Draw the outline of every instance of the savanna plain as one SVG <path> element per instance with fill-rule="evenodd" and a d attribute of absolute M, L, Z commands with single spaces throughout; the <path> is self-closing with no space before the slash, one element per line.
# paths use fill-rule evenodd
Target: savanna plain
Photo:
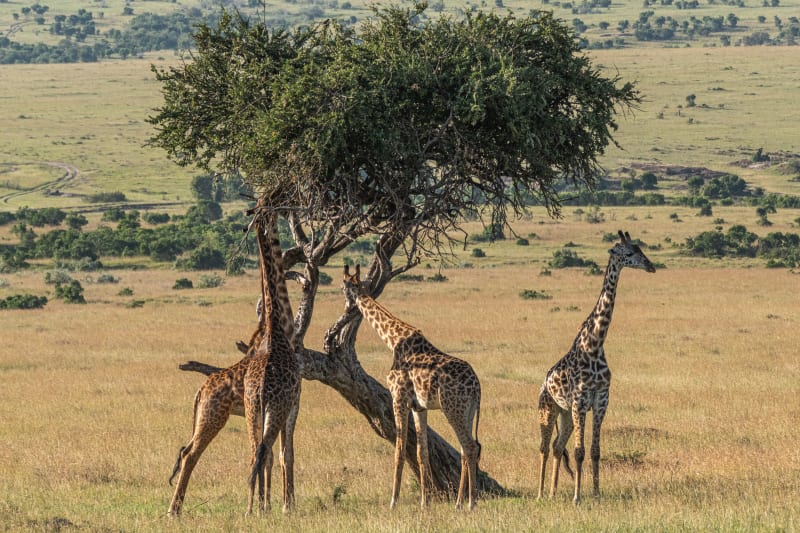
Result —
<path fill-rule="evenodd" d="M 479 437 L 483 447 L 480 467 L 506 487 L 511 494 L 481 500 L 474 513 L 456 511 L 450 501 L 418 510 L 418 485 L 407 471 L 401 493 L 401 504 L 389 513 L 393 447 L 373 434 L 366 421 L 331 388 L 305 381 L 295 442 L 297 510 L 283 516 L 277 504 L 267 516 L 245 518 L 248 470 L 247 434 L 241 418 L 233 417 L 204 454 L 191 480 L 181 520 L 165 517 L 172 489 L 167 483 L 179 447 L 190 438 L 193 397 L 204 376 L 179 371 L 176 365 L 192 358 L 223 366 L 239 360 L 234 341 L 247 339 L 257 321 L 253 316 L 257 271 L 227 278 L 221 287 L 175 291 L 173 282 L 194 275 L 151 264 L 145 257 L 103 261 L 120 280 L 118 285 L 92 283 L 88 273 L 83 280 L 87 305 L 70 305 L 52 298 L 44 310 L 0 311 L 0 530 L 72 531 L 218 531 L 280 528 L 285 531 L 794 531 L 800 528 L 800 277 L 793 270 L 765 268 L 762 259 L 712 260 L 686 256 L 679 244 L 703 231 L 742 223 L 760 235 L 754 207 L 714 205 L 714 217 L 697 217 L 697 209 L 677 206 L 601 207 L 593 223 L 573 208 L 565 207 L 557 220 L 534 208 L 530 216 L 513 222 L 514 232 L 529 240 L 528 247 L 513 239 L 471 246 L 441 266 L 423 263 L 413 273 L 443 273 L 447 282 L 392 282 L 379 300 L 444 351 L 471 362 L 483 384 Z M 92 228 L 101 222 L 78 195 L 98 190 L 122 190 L 133 203 L 181 212 L 188 201 L 191 171 L 175 168 L 159 152 L 143 147 L 150 133 L 145 118 L 159 103 L 158 87 L 148 67 L 162 58 L 63 67 L 58 65 L 0 66 L 0 210 L 14 210 L 27 204 L 85 211 Z M 777 152 L 800 152 L 797 105 L 792 105 L 800 88 L 796 49 L 647 49 L 593 52 L 594 61 L 610 72 L 637 81 L 646 98 L 637 112 L 619 119 L 618 148 L 610 149 L 602 161 L 614 173 L 635 163 L 704 166 L 741 175 L 752 186 L 769 191 L 800 194 L 800 181 L 762 167 L 739 167 L 758 148 Z M 605 265 L 610 244 L 602 237 L 621 228 L 641 241 L 657 272 L 623 271 L 605 352 L 613 374 L 610 405 L 602 430 L 601 499 L 592 500 L 587 485 L 581 506 L 573 506 L 571 481 L 564 476 L 555 499 L 536 500 L 539 436 L 535 408 L 543 375 L 568 349 L 601 290 L 602 275 L 589 275 L 583 268 L 554 269 L 547 266 L 554 253 L 568 244 L 582 257 Z M 333 284 L 321 288 L 307 346 L 320 349 L 324 331 L 339 315 L 345 302 L 339 288 L 342 264 L 328 265 Z M 368 372 L 383 382 L 392 355 L 365 323 L 359 332 L 358 355 Z M 0 275 L 0 298 L 22 291 L 51 296 L 52 288 L 43 281 L 51 265 Z M 770 231 L 797 232 L 800 211 L 781 209 L 770 215 Z M 440 412 L 431 412 L 429 423 L 452 443 L 456 441 Z M 658 184 L 667 194 L 680 194 L 683 183 L 678 179 Z M 130 306 L 120 287 L 131 287 L 142 306 Z M 65 193 L 56 198 L 41 193 L 57 182 Z M 548 298 L 522 299 L 524 289 L 544 293 Z M 684 108 L 687 93 L 696 93 L 698 107 Z M 14 242 L 8 228 L 0 228 L 1 242 Z M 479 245 L 486 257 L 473 257 L 472 248 Z M 478 223 L 467 223 L 471 233 L 481 233 Z"/>

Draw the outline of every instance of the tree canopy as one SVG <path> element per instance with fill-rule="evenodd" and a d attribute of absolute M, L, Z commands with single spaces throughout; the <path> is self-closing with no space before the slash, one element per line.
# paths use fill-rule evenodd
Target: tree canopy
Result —
<path fill-rule="evenodd" d="M 215 27 L 201 26 L 195 37 L 196 49 L 180 66 L 155 72 L 163 86 L 164 104 L 150 119 L 157 132 L 150 142 L 165 149 L 175 162 L 225 174 L 240 173 L 251 186 L 274 197 L 279 204 L 299 209 L 306 224 L 319 224 L 345 240 L 332 242 L 335 249 L 361 234 L 401 231 L 427 250 L 436 250 L 446 231 L 458 228 L 463 214 L 480 212 L 498 223 L 533 201 L 558 214 L 557 188 L 565 184 L 594 187 L 598 157 L 612 140 L 615 111 L 624 111 L 639 100 L 634 85 L 606 78 L 579 51 L 571 30 L 547 12 L 534 12 L 527 17 L 478 12 L 458 21 L 447 17 L 419 21 L 426 4 L 418 4 L 412 9 L 376 9 L 374 18 L 356 30 L 331 21 L 293 30 L 269 29 L 263 24 L 225 13 Z"/>

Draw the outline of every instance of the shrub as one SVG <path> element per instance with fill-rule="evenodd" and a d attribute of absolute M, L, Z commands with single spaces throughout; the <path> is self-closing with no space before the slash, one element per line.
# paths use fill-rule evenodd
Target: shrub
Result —
<path fill-rule="evenodd" d="M 142 216 L 143 220 L 149 224 L 155 225 L 167 223 L 170 219 L 170 215 L 166 213 L 151 213 L 147 212 Z"/>
<path fill-rule="evenodd" d="M 318 278 L 319 284 L 324 286 L 331 285 L 333 281 L 333 279 L 331 276 L 324 272 L 319 272 Z"/>
<path fill-rule="evenodd" d="M 55 288 L 55 297 L 62 300 L 66 303 L 86 304 L 83 294 L 84 290 L 79 281 L 73 279 L 67 283 L 56 283 Z"/>
<path fill-rule="evenodd" d="M 526 299 L 547 300 L 552 299 L 551 295 L 547 294 L 543 291 L 539 292 L 541 291 L 526 289 L 519 293 L 519 295 L 522 299 Z"/>
<path fill-rule="evenodd" d="M 129 287 L 125 287 L 119 291 L 118 296 L 131 296 L 134 294 L 133 290 Z"/>
<path fill-rule="evenodd" d="M 67 271 L 61 269 L 52 271 L 46 273 L 44 280 L 46 284 L 58 284 L 56 283 L 64 284 L 69 283 L 73 278 L 69 275 Z"/>
<path fill-rule="evenodd" d="M 123 202 L 127 201 L 125 194 L 121 192 L 102 192 L 90 195 L 85 198 L 85 202 L 90 203 L 108 203 Z"/>
<path fill-rule="evenodd" d="M 201 275 L 198 284 L 198 288 L 215 288 L 219 287 L 223 285 L 225 280 L 220 276 L 216 274 L 210 274 L 206 275 Z"/>
<path fill-rule="evenodd" d="M 172 288 L 176 290 L 189 289 L 193 289 L 193 284 L 191 280 L 187 278 L 181 278 L 176 280 Z"/>
<path fill-rule="evenodd" d="M 527 246 L 530 244 L 528 239 L 524 238 L 518 238 L 516 241 L 516 245 L 523 246 Z"/>
<path fill-rule="evenodd" d="M 207 245 L 203 245 L 192 251 L 189 256 L 178 260 L 176 264 L 177 267 L 186 270 L 211 270 L 215 269 L 219 270 L 224 269 L 226 265 L 225 258 L 222 252 Z"/>
<path fill-rule="evenodd" d="M 48 301 L 46 297 L 42 296 L 37 296 L 29 294 L 19 294 L 17 295 L 12 295 L 0 300 L 0 309 L 39 309 L 44 307 Z"/>
<path fill-rule="evenodd" d="M 582 267 L 597 266 L 595 262 L 591 260 L 586 260 L 578 256 L 576 252 L 566 249 L 553 252 L 553 257 L 547 264 L 552 268 Z"/>
<path fill-rule="evenodd" d="M 440 273 L 437 273 L 427 278 L 427 281 L 434 282 L 444 282 L 448 281 L 448 278 Z"/>
<path fill-rule="evenodd" d="M 114 277 L 112 274 L 102 274 L 97 278 L 96 282 L 99 283 L 106 283 L 115 284 L 119 282 L 119 278 Z"/>
<path fill-rule="evenodd" d="M 492 242 L 496 240 L 504 240 L 505 236 L 503 230 L 503 225 L 499 223 L 494 223 L 484 227 L 483 232 L 479 235 L 473 235 L 472 238 L 475 242 Z"/>
<path fill-rule="evenodd" d="M 478 258 L 482 258 L 486 256 L 485 252 L 482 249 L 478 248 L 473 248 L 471 254 L 472 257 Z"/>

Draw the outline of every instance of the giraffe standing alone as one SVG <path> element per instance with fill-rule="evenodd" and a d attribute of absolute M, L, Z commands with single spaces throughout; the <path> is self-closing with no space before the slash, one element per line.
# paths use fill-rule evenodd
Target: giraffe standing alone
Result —
<path fill-rule="evenodd" d="M 568 353 L 548 371 L 540 392 L 538 404 L 538 413 L 541 432 L 541 463 L 538 494 L 539 499 L 543 495 L 545 471 L 553 428 L 557 417 L 560 425 L 553 447 L 554 462 L 551 487 L 551 497 L 557 489 L 559 467 L 570 435 L 576 427 L 575 446 L 576 476 L 574 502 L 579 504 L 581 497 L 582 465 L 585 454 L 584 445 L 585 416 L 589 410 L 593 410 L 593 425 L 591 454 L 593 474 L 593 493 L 595 498 L 599 497 L 600 429 L 608 404 L 611 373 L 606 361 L 603 345 L 606 337 L 612 316 L 619 276 L 623 267 L 643 269 L 652 274 L 656 269 L 639 247 L 631 241 L 629 234 L 619 231 L 620 241 L 609 252 L 610 256 L 600 296 L 592 312 L 584 322 Z"/>
<path fill-rule="evenodd" d="M 291 306 L 283 277 L 280 248 L 274 219 L 265 229 L 270 233 L 267 239 L 259 240 L 262 266 L 262 303 L 266 300 L 274 304 L 272 311 L 262 310 L 259 317 L 259 324 L 248 345 L 245 357 L 230 367 L 212 373 L 196 394 L 194 404 L 193 434 L 188 444 L 180 449 L 170 482 L 180 473 L 168 513 L 172 516 L 179 516 L 191 474 L 204 450 L 224 426 L 231 414 L 245 414 L 245 385 L 249 372 L 251 387 L 258 381 L 256 368 L 265 366 L 270 354 L 264 352 L 263 340 L 269 337 L 268 332 L 282 331 L 287 339 L 292 339 L 294 334 Z M 251 447 L 254 452 L 258 439 L 253 440 L 255 435 L 261 436 L 261 428 L 251 430 Z M 267 502 L 269 498 L 272 456 L 267 464 Z M 264 293 L 268 291 L 270 280 L 278 298 L 265 298 Z M 271 273 L 263 268 L 265 262 L 279 266 Z M 274 389 L 278 395 L 285 390 L 279 386 Z M 273 280 L 266 279 L 267 275 L 276 276 Z M 263 494 L 260 484 L 259 497 Z M 269 314 L 271 324 L 266 323 Z M 259 406 L 251 404 L 251 409 Z M 267 237 L 260 231 L 261 237 Z"/>
<path fill-rule="evenodd" d="M 469 485 L 469 510 L 475 507 L 477 495 L 477 467 L 480 455 L 480 445 L 477 439 L 481 392 L 479 380 L 472 368 L 467 362 L 446 354 L 434 347 L 422 334 L 420 330 L 405 323 L 395 317 L 366 293 L 360 281 L 360 268 L 357 264 L 354 275 L 350 276 L 348 266 L 344 268 L 343 290 L 348 310 L 357 307 L 370 324 L 393 352 L 393 363 L 387 379 L 392 398 L 396 432 L 393 491 L 390 507 L 394 508 L 398 502 L 407 437 L 408 411 L 412 409 L 417 435 L 417 458 L 420 470 L 421 504 L 424 508 L 428 502 L 428 478 L 430 474 L 430 464 L 427 443 L 427 409 L 441 409 L 460 441 L 462 467 L 456 507 L 462 507 L 467 480 Z M 472 438 L 473 418 L 475 418 L 475 439 Z"/>

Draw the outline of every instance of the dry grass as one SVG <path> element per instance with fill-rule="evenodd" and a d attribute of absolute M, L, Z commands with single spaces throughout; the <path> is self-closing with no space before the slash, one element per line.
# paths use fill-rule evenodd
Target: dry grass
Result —
<path fill-rule="evenodd" d="M 298 509 L 294 515 L 244 519 L 248 452 L 242 419 L 232 419 L 202 458 L 190 485 L 184 518 L 175 524 L 163 517 L 172 493 L 166 481 L 178 449 L 190 436 L 191 400 L 203 377 L 179 372 L 176 364 L 192 357 L 225 365 L 237 359 L 233 342 L 251 333 L 255 273 L 229 279 L 221 289 L 174 291 L 169 287 L 183 273 L 165 270 L 117 271 L 119 285 L 84 284 L 89 305 L 75 306 L 53 301 L 42 311 L 4 312 L 0 370 L 4 402 L 0 402 L 0 529 L 54 530 L 72 524 L 84 530 L 240 530 L 271 527 L 294 531 L 366 530 L 381 531 L 456 530 L 474 531 L 565 530 L 795 530 L 800 509 L 800 456 L 796 448 L 800 362 L 795 341 L 800 315 L 797 299 L 800 278 L 787 270 L 766 270 L 754 263 L 727 266 L 681 258 L 673 248 L 648 251 L 651 259 L 669 266 L 653 275 L 634 270 L 623 275 L 617 308 L 606 348 L 614 376 L 610 409 L 603 428 L 601 499 L 572 507 L 567 479 L 555 501 L 534 501 L 538 443 L 534 404 L 545 370 L 565 352 L 599 292 L 601 280 L 578 269 L 554 270 L 548 277 L 538 274 L 554 250 L 573 240 L 581 256 L 606 263 L 601 234 L 622 226 L 653 245 L 670 233 L 676 241 L 709 222 L 687 213 L 683 224 L 671 223 L 666 208 L 638 212 L 638 221 L 626 220 L 633 211 L 618 210 L 615 221 L 596 226 L 567 217 L 560 223 L 520 222 L 519 233 L 541 236 L 528 248 L 506 242 L 484 247 L 488 258 L 458 257 L 474 267 L 445 269 L 448 283 L 393 283 L 380 299 L 399 316 L 420 327 L 437 346 L 472 363 L 484 387 L 480 435 L 484 447 L 481 466 L 517 495 L 481 502 L 475 513 L 457 513 L 445 502 L 420 515 L 416 483 L 407 476 L 399 509 L 388 513 L 392 451 L 334 391 L 314 382 L 305 382 L 296 444 Z M 338 267 L 329 268 L 337 283 L 322 290 L 307 345 L 319 347 L 323 331 L 342 309 Z M 370 373 L 383 380 L 391 356 L 369 328 L 363 328 L 358 343 L 360 358 Z M 9 284 L 0 295 L 23 290 L 46 294 L 42 271 L 2 276 Z M 551 300 L 524 300 L 517 295 L 523 289 L 545 290 Z M 431 424 L 452 441 L 453 437 L 439 413 L 431 413 Z M 733 221 L 751 214 L 731 208 L 718 214 Z M 116 296 L 122 285 L 134 288 L 134 297 Z M 145 300 L 142 308 L 126 308 L 130 298 Z M 777 215 L 777 230 L 789 228 Z"/>

